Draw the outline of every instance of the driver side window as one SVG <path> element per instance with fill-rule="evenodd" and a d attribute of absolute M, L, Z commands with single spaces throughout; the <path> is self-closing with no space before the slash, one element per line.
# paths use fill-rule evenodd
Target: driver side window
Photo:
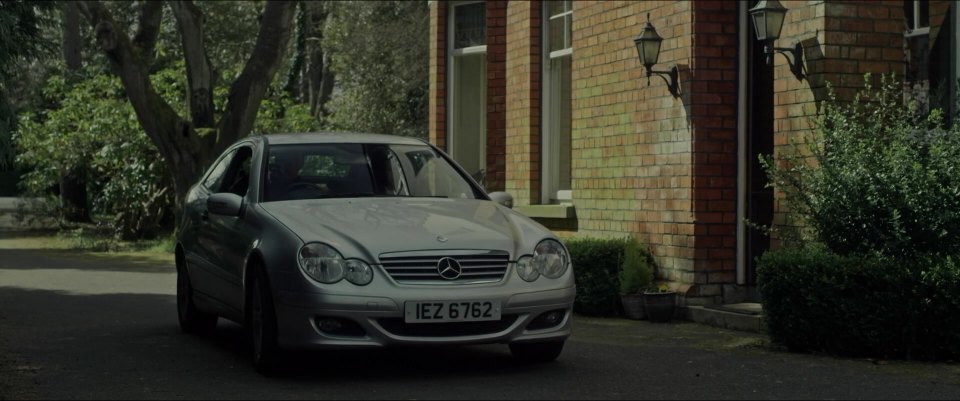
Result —
<path fill-rule="evenodd" d="M 252 149 L 249 147 L 240 147 L 237 151 L 227 170 L 227 173 L 221 185 L 219 192 L 227 192 L 235 194 L 242 197 L 246 195 L 249 186 L 252 154 Z"/>
<path fill-rule="evenodd" d="M 211 170 L 207 177 L 203 182 L 203 186 L 207 188 L 212 193 L 220 192 L 220 188 L 227 170 L 227 168 L 234 157 L 236 150 L 234 150 L 221 159 Z"/>

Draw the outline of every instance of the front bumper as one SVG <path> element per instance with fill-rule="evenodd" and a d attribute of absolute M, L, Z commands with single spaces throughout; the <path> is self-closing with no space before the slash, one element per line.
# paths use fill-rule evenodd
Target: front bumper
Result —
<path fill-rule="evenodd" d="M 369 296 L 321 294 L 317 293 L 278 291 L 276 305 L 279 341 L 281 347 L 289 349 L 360 348 L 378 348 L 393 345 L 467 344 L 529 342 L 567 339 L 571 332 L 571 316 L 575 293 L 575 286 L 531 292 L 525 292 L 506 295 L 495 287 L 465 291 L 454 288 L 425 288 L 419 291 L 409 291 L 416 296 L 404 299 Z M 404 303 L 415 301 L 457 301 L 478 299 L 501 300 L 501 320 L 489 322 L 428 323 L 404 323 Z M 323 319 L 331 319 L 355 325 L 358 329 L 336 334 L 321 329 L 319 322 Z M 538 317 L 552 311 L 562 311 L 562 318 L 558 322 L 545 325 Z"/>

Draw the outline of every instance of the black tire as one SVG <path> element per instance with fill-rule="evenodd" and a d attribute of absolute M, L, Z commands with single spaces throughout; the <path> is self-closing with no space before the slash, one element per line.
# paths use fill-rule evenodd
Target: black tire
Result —
<path fill-rule="evenodd" d="M 178 320 L 182 331 L 186 333 L 195 334 L 206 334 L 215 330 L 218 318 L 216 315 L 203 312 L 196 308 L 193 298 L 193 288 L 188 274 L 182 265 L 182 261 L 178 256 L 177 271 L 177 298 Z"/>
<path fill-rule="evenodd" d="M 282 365 L 283 354 L 278 344 L 278 335 L 276 315 L 273 299 L 265 273 L 259 266 L 252 266 L 257 270 L 254 272 L 250 302 L 249 330 L 253 351 L 253 358 L 254 366 L 258 372 L 266 376 L 273 376 L 278 374 Z"/>
<path fill-rule="evenodd" d="M 523 343 L 515 343 L 509 344 L 511 354 L 517 359 L 526 363 L 544 363 L 556 360 L 562 352 L 565 342 L 563 339 L 558 341 L 537 342 Z"/>

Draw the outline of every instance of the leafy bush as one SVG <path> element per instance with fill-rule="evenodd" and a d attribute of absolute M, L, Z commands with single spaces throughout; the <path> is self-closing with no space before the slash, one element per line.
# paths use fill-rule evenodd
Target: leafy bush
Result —
<path fill-rule="evenodd" d="M 960 255 L 960 126 L 944 127 L 942 111 L 936 109 L 921 114 L 916 102 L 903 103 L 902 84 L 885 77 L 879 90 L 868 86 L 851 102 L 839 102 L 833 94 L 822 105 L 822 114 L 816 119 L 814 140 L 805 147 L 798 146 L 780 156 L 779 166 L 769 158 L 763 161 L 774 186 L 785 194 L 790 210 L 811 233 L 799 237 L 820 242 L 839 254 L 862 254 L 876 252 L 895 257 L 908 257 L 929 253 Z"/>
<path fill-rule="evenodd" d="M 633 239 L 624 239 L 579 238 L 566 241 L 566 245 L 571 254 L 577 287 L 574 309 L 578 314 L 600 316 L 611 316 L 621 314 L 621 301 L 619 296 L 621 288 L 621 275 L 625 267 L 631 266 L 630 272 L 625 274 L 633 283 L 625 286 L 639 285 L 638 289 L 646 288 L 643 284 L 644 270 L 648 271 L 652 281 L 652 265 L 650 255 Z"/>
<path fill-rule="evenodd" d="M 27 114 L 22 117 L 14 139 L 20 153 L 16 161 L 29 170 L 21 179 L 27 196 L 46 197 L 56 213 L 63 213 L 49 189 L 57 185 L 63 172 L 76 168 L 86 171 L 88 188 L 95 213 L 105 216 L 117 236 L 124 239 L 147 237 L 157 234 L 172 205 L 165 163 L 152 143 L 143 132 L 117 78 L 101 75 L 95 75 L 69 86 L 63 77 L 52 78 L 45 89 L 49 98 L 59 101 L 59 107 L 37 115 Z"/>
<path fill-rule="evenodd" d="M 630 238 L 624 245 L 623 265 L 619 276 L 620 290 L 620 294 L 624 295 L 641 293 L 645 290 L 649 289 L 653 281 L 653 271 L 650 259 L 648 254 L 644 252 L 639 243 L 635 238 Z"/>
<path fill-rule="evenodd" d="M 571 255 L 577 287 L 574 309 L 578 314 L 589 315 L 611 316 L 617 314 L 620 307 L 618 276 L 623 260 L 623 251 L 625 244 L 624 239 L 604 239 L 587 238 L 571 240 L 566 243 Z"/>
<path fill-rule="evenodd" d="M 923 257 L 900 261 L 887 257 L 838 255 L 821 246 L 799 249 L 783 249 L 766 253 L 760 260 L 758 278 L 766 316 L 768 333 L 773 341 L 781 343 L 794 350 L 821 352 L 846 356 L 945 360 L 960 358 L 960 260 L 952 257 Z"/>
<path fill-rule="evenodd" d="M 839 102 L 833 94 L 821 106 L 812 141 L 780 155 L 776 164 L 771 158 L 762 160 L 773 185 L 785 195 L 786 203 L 800 230 L 781 232 L 781 238 L 799 249 L 782 249 L 764 254 L 758 268 L 758 280 L 771 338 L 794 349 L 827 352 L 841 355 L 943 359 L 960 357 L 960 147 L 960 125 L 946 126 L 941 109 L 926 111 L 914 101 L 903 102 L 902 84 L 884 76 L 879 89 L 872 88 L 870 76 L 866 76 L 867 87 L 850 102 Z"/>

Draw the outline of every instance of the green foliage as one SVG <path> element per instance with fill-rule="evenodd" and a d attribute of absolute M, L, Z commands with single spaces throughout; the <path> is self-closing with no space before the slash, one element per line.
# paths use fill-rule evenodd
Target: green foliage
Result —
<path fill-rule="evenodd" d="M 261 103 L 252 133 L 257 134 L 312 132 L 320 130 L 322 126 L 320 122 L 310 114 L 309 105 L 295 102 L 278 90 L 273 96 L 264 98 Z"/>
<path fill-rule="evenodd" d="M 864 257 L 835 254 L 820 245 L 805 248 L 783 249 L 766 253 L 759 261 L 758 280 L 765 311 L 768 333 L 773 341 L 783 344 L 793 350 L 821 352 L 844 356 L 946 360 L 960 358 L 960 262 L 957 258 L 928 256 L 899 260 L 877 255 Z"/>
<path fill-rule="evenodd" d="M 70 85 L 61 77 L 53 77 L 44 89 L 48 97 L 59 100 L 59 107 L 45 112 L 40 115 L 27 114 L 22 117 L 14 139 L 20 152 L 17 161 L 30 171 L 23 177 L 22 185 L 28 196 L 48 197 L 51 203 L 56 204 L 48 189 L 57 185 L 63 173 L 77 167 L 85 169 L 95 214 L 105 215 L 117 237 L 126 239 L 148 237 L 157 233 L 171 206 L 171 197 L 165 163 L 152 143 L 141 130 L 139 123 L 118 79 L 99 74 Z M 160 88 L 159 93 L 171 92 L 166 88 Z"/>
<path fill-rule="evenodd" d="M 783 152 L 777 159 L 762 159 L 773 186 L 784 193 L 790 211 L 800 229 L 780 232 L 790 247 L 764 254 L 758 268 L 758 280 L 771 339 L 794 349 L 855 356 L 898 357 L 928 359 L 947 359 L 960 357 L 960 209 L 960 126 L 945 126 L 941 109 L 926 111 L 914 101 L 904 102 L 901 83 L 884 76 L 878 89 L 871 86 L 868 74 L 866 88 L 850 102 L 840 102 L 831 91 L 815 123 L 814 139 L 803 146 L 795 143 L 791 152 Z"/>
<path fill-rule="evenodd" d="M 49 12 L 57 5 L 53 2 L 25 1 L 0 1 L 0 76 L 6 76 L 7 71 L 16 63 L 27 59 L 42 51 L 50 50 L 51 43 L 45 40 L 41 34 L 42 27 L 54 24 Z"/>
<path fill-rule="evenodd" d="M 429 12 L 426 2 L 408 1 L 379 1 L 373 2 L 354 1 L 331 3 L 331 17 L 324 32 L 323 45 L 331 57 L 333 70 L 336 74 L 338 89 L 334 93 L 329 105 L 333 113 L 328 121 L 332 129 L 425 137 L 427 132 Z"/>
<path fill-rule="evenodd" d="M 652 281 L 654 268 L 651 255 L 634 239 L 615 239 L 581 238 L 566 241 L 566 245 L 571 254 L 577 287 L 574 309 L 578 314 L 609 316 L 619 314 L 621 310 L 621 302 L 619 296 L 623 291 L 638 292 L 648 288 Z"/>
<path fill-rule="evenodd" d="M 624 249 L 626 241 L 622 239 L 608 239 L 584 238 L 566 241 L 566 245 L 571 254 L 577 288 L 574 309 L 577 313 L 585 315 L 604 315 L 608 316 L 617 314 L 620 306 L 618 275 L 623 262 Z"/>
<path fill-rule="evenodd" d="M 649 289 L 653 281 L 653 275 L 652 262 L 648 254 L 642 249 L 640 244 L 634 237 L 626 241 L 623 250 L 624 254 L 622 268 L 619 275 L 620 295 L 637 294 Z"/>
<path fill-rule="evenodd" d="M 822 105 L 822 112 L 816 122 L 815 140 L 804 146 L 795 145 L 793 152 L 783 152 L 778 165 L 770 158 L 763 160 L 773 186 L 785 193 L 789 208 L 809 232 L 783 237 L 820 242 L 839 254 L 863 254 L 875 252 L 902 259 L 928 253 L 960 255 L 960 127 L 943 127 L 941 110 L 920 113 L 915 101 L 903 104 L 902 85 L 885 76 L 879 89 L 868 87 L 852 102 L 839 102 L 833 94 Z"/>

